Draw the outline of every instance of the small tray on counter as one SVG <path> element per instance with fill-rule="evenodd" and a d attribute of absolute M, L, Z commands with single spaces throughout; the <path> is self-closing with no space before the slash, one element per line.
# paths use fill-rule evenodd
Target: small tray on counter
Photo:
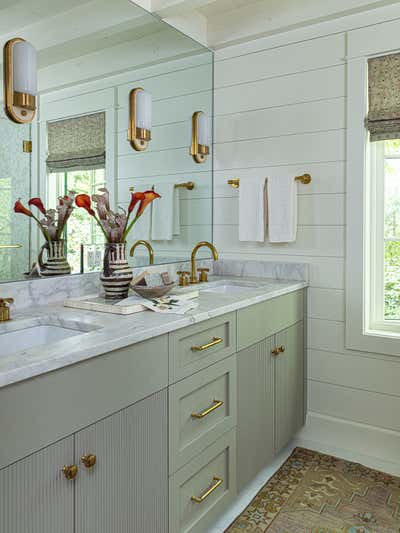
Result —
<path fill-rule="evenodd" d="M 107 300 L 97 294 L 92 294 L 81 297 L 65 299 L 64 304 L 65 307 L 88 310 L 123 315 L 128 315 L 148 310 L 145 306 L 142 305 L 143 298 L 132 293 L 129 297 L 129 302 L 125 305 L 123 304 L 123 300 Z M 187 300 L 199 297 L 199 290 L 191 287 L 175 287 L 169 296 L 175 296 L 182 300 Z"/>

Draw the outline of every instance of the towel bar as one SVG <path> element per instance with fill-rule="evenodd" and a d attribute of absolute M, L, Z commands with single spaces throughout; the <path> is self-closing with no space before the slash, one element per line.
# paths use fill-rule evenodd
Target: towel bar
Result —
<path fill-rule="evenodd" d="M 307 173 L 305 174 L 300 176 L 296 176 L 293 180 L 298 181 L 305 185 L 311 183 L 312 179 L 311 175 Z M 237 189 L 240 185 L 240 179 L 238 178 L 232 178 L 227 181 L 228 184 Z"/>
<path fill-rule="evenodd" d="M 184 188 L 188 190 L 193 190 L 195 187 L 195 183 L 190 181 L 188 182 L 177 184 L 176 183 L 175 188 Z M 135 187 L 133 185 L 132 187 L 128 187 L 131 192 L 135 191 Z"/>

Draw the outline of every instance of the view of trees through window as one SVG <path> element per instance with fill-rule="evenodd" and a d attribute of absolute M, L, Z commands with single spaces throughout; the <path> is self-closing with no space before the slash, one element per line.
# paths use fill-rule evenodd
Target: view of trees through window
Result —
<path fill-rule="evenodd" d="M 101 231 L 93 219 L 88 214 L 84 209 L 74 209 L 67 225 L 64 237 L 66 244 L 68 261 L 74 274 L 80 272 L 80 266 L 81 258 L 80 254 L 81 244 L 88 245 L 104 243 L 104 237 Z M 77 194 L 85 193 L 90 195 L 94 194 L 101 188 L 106 186 L 105 173 L 105 169 L 92 169 L 94 170 L 74 171 L 70 171 L 58 173 L 52 173 L 48 176 L 49 198 L 49 203 L 51 207 L 55 207 L 58 197 L 63 195 L 68 191 L 73 191 Z"/>
<path fill-rule="evenodd" d="M 385 205 L 384 210 L 385 265 L 385 289 L 384 293 L 385 299 L 385 311 L 384 316 L 385 320 L 400 320 L 400 139 L 384 141 L 385 146 L 384 153 L 385 160 L 384 185 Z"/>

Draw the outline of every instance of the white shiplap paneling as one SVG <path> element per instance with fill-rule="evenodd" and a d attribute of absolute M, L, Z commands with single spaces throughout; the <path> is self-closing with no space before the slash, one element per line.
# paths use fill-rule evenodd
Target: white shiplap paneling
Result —
<path fill-rule="evenodd" d="M 214 240 L 223 257 L 272 260 L 303 261 L 310 263 L 310 285 L 308 303 L 308 348 L 309 408 L 314 417 L 322 417 L 326 424 L 331 420 L 343 420 L 342 428 L 354 428 L 353 434 L 349 429 L 349 446 L 353 446 L 352 437 L 364 423 L 382 433 L 384 427 L 394 432 L 400 431 L 397 413 L 400 406 L 400 361 L 380 354 L 345 350 L 344 297 L 345 243 L 344 236 L 346 225 L 345 207 L 346 197 L 345 153 L 346 123 L 345 46 L 346 36 L 344 32 L 322 37 L 307 39 L 303 30 L 303 40 L 285 46 L 284 38 L 261 39 L 248 44 L 239 45 L 217 52 L 215 68 L 215 119 Z M 227 185 L 227 180 L 236 176 L 242 180 L 259 176 L 295 176 L 309 171 L 314 181 L 308 186 L 299 185 L 299 225 L 296 243 L 277 245 L 239 242 L 237 222 L 238 191 Z"/>

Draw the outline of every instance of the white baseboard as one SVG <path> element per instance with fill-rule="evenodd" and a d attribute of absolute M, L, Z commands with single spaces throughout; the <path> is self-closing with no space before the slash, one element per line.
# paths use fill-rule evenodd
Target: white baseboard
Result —
<path fill-rule="evenodd" d="M 358 460 L 367 466 L 385 471 L 394 475 L 400 475 L 400 432 L 393 431 L 319 414 L 314 412 L 308 412 L 306 425 L 296 437 L 296 444 L 308 447 L 313 447 L 319 451 L 335 455 L 335 450 L 341 450 L 339 456 L 352 461 Z M 349 451 L 348 456 L 344 457 L 343 451 Z"/>

